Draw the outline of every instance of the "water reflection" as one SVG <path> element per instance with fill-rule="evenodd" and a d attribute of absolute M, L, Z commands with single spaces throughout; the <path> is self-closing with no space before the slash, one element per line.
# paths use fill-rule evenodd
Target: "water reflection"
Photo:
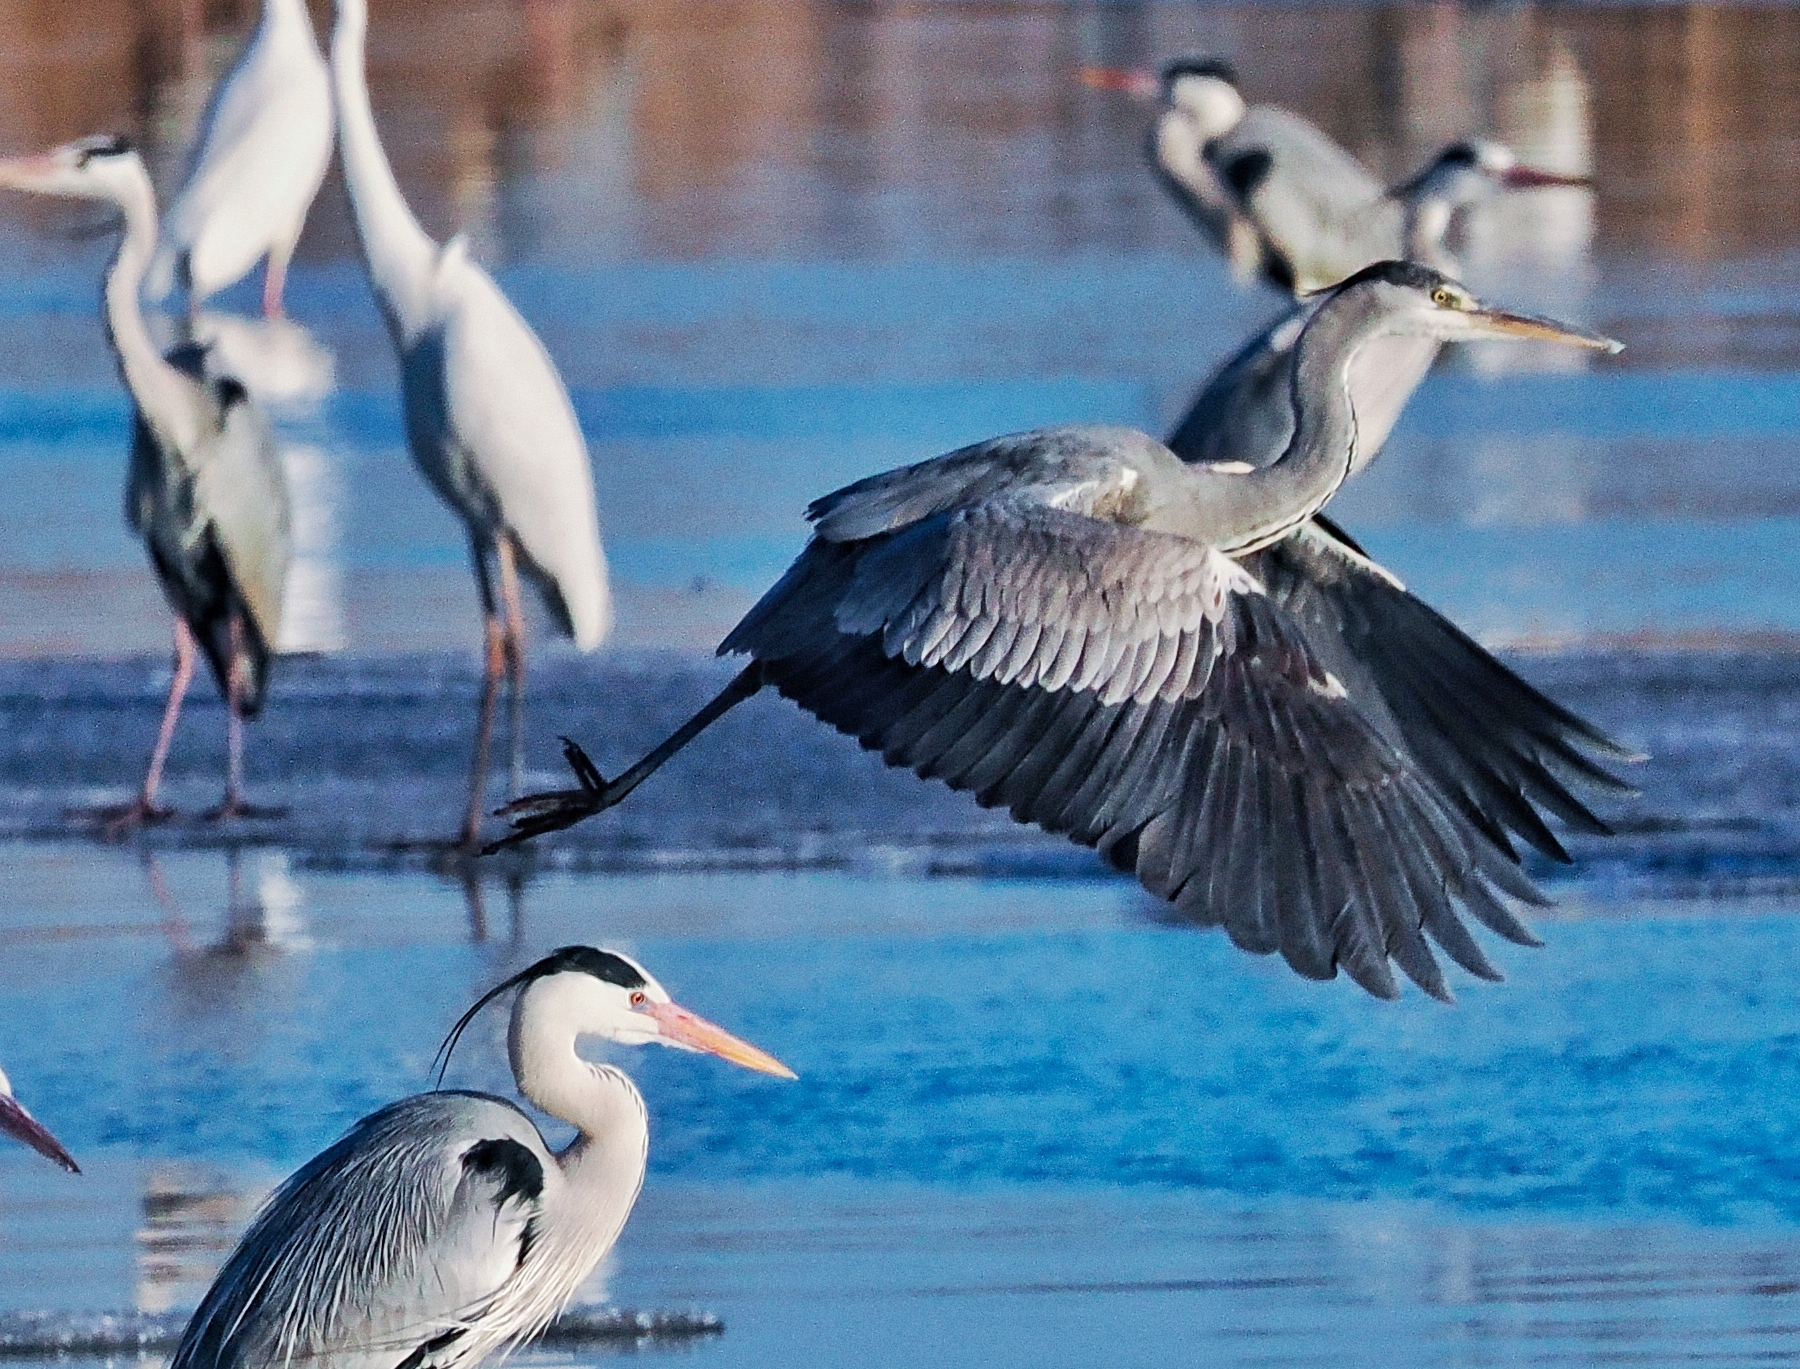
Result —
<path fill-rule="evenodd" d="M 216 1166 L 191 1163 L 161 1163 L 146 1169 L 141 1203 L 142 1221 L 135 1233 L 137 1276 L 134 1305 L 137 1311 L 152 1314 L 188 1310 L 195 1307 L 269 1190 L 268 1184 L 256 1184 Z"/>

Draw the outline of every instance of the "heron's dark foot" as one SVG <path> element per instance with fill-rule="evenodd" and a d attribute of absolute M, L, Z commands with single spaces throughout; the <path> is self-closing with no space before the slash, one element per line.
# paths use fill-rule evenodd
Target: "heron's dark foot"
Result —
<path fill-rule="evenodd" d="M 90 810 L 70 809 L 65 816 L 88 820 L 97 824 L 101 837 L 108 842 L 121 841 L 140 827 L 166 822 L 175 816 L 174 810 L 148 802 L 141 796 L 127 805 L 116 805 Z"/>
<path fill-rule="evenodd" d="M 569 827 L 612 806 L 619 798 L 609 796 L 609 786 L 601 773 L 577 743 L 565 736 L 562 740 L 564 756 L 579 783 L 579 788 L 526 795 L 495 810 L 495 815 L 509 819 L 513 829 L 509 834 L 481 848 L 481 855 L 488 855 L 545 834 Z"/>

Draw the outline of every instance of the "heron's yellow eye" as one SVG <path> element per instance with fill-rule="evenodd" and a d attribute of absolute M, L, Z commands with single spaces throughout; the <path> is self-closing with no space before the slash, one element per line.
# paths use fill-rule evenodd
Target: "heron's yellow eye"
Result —
<path fill-rule="evenodd" d="M 1440 285 L 1432 293 L 1432 302 L 1439 307 L 1448 308 L 1456 307 L 1455 295 L 1446 287 Z"/>
<path fill-rule="evenodd" d="M 633 1007 L 637 1007 L 641 1006 L 647 1001 L 646 996 L 642 991 L 633 991 L 630 996 L 630 1002 Z"/>

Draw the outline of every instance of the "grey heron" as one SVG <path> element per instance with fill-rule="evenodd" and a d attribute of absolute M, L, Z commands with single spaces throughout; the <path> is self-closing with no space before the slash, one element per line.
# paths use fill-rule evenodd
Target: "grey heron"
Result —
<path fill-rule="evenodd" d="M 260 21 L 237 62 L 215 90 L 202 121 L 185 182 L 167 211 L 159 247 L 146 276 L 147 295 L 160 303 L 179 285 L 185 290 L 190 313 L 214 293 L 236 282 L 266 257 L 262 312 L 270 318 L 281 315 L 286 271 L 329 163 L 332 141 L 332 108 L 327 70 L 303 0 L 264 0 Z"/>
<path fill-rule="evenodd" d="M 141 159 L 124 139 L 103 136 L 79 140 L 41 155 L 0 161 L 0 187 L 108 202 L 123 212 L 125 233 L 104 282 L 104 316 L 119 371 L 134 404 L 134 436 L 124 509 L 130 527 L 142 537 L 174 619 L 175 666 L 161 726 L 139 797 L 114 816 L 114 830 L 166 815 L 155 803 L 182 702 L 193 675 L 197 651 L 204 653 L 227 703 L 228 773 L 220 817 L 244 815 L 242 723 L 261 707 L 276 646 L 290 549 L 290 503 L 286 480 L 267 419 L 243 386 L 230 378 L 207 379 L 202 348 L 183 344 L 164 357 L 151 340 L 139 302 L 140 282 L 158 235 L 153 187 Z"/>
<path fill-rule="evenodd" d="M 584 1060 L 576 1051 L 582 1037 L 711 1053 L 749 1069 L 792 1080 L 794 1074 L 773 1057 L 675 1004 L 643 967 L 618 952 L 573 945 L 554 952 L 485 994 L 454 1026 L 440 1052 L 446 1061 L 463 1031 L 486 1004 L 515 987 L 508 1052 L 518 1089 L 535 1107 L 576 1127 L 577 1137 L 561 1152 L 552 1151 L 526 1113 L 506 1099 L 472 1092 L 442 1091 L 413 1096 L 372 1114 L 287 1180 L 265 1205 L 196 1310 L 174 1354 L 170 1369 L 255 1369 L 289 1363 L 419 1369 L 469 1369 L 541 1332 L 617 1240 L 640 1191 L 646 1168 L 648 1119 L 643 1097 L 623 1070 Z"/>
<path fill-rule="evenodd" d="M 1303 296 L 1328 287 L 1375 261 L 1399 258 L 1415 260 L 1453 276 L 1460 270 L 1445 241 L 1457 212 L 1501 190 L 1588 186 L 1589 179 L 1523 165 L 1512 151 L 1489 139 L 1463 139 L 1446 146 L 1418 173 L 1394 187 L 1386 187 L 1350 153 L 1300 114 L 1278 106 L 1246 104 L 1230 65 L 1209 57 L 1181 57 L 1166 65 L 1160 81 L 1143 73 L 1088 67 L 1083 78 L 1096 87 L 1161 92 L 1164 109 L 1152 131 L 1151 160 L 1160 178 L 1214 239 L 1240 279 L 1257 264 L 1273 284 Z"/>
<path fill-rule="evenodd" d="M 1223 925 L 1239 947 L 1282 956 L 1305 977 L 1349 976 L 1380 997 L 1399 993 L 1389 960 L 1433 996 L 1450 996 L 1426 935 L 1473 975 L 1499 977 L 1458 916 L 1458 906 L 1508 940 L 1536 941 L 1502 897 L 1541 903 L 1505 830 L 1544 827 L 1532 803 L 1579 822 L 1586 813 L 1562 780 L 1610 778 L 1588 753 L 1627 754 L 1573 715 L 1530 709 L 1480 665 L 1430 633 L 1368 644 L 1378 665 L 1356 667 L 1339 635 L 1308 628 L 1321 606 L 1260 575 L 1259 555 L 1293 542 L 1298 557 L 1336 557 L 1319 578 L 1377 574 L 1351 552 L 1318 547 L 1309 525 L 1356 463 L 1363 348 L 1386 336 L 1531 338 L 1611 351 L 1618 343 L 1555 323 L 1487 308 L 1448 277 L 1414 263 L 1383 262 L 1356 274 L 1318 303 L 1297 339 L 1291 375 L 1295 428 L 1280 458 L 1262 465 L 1189 465 L 1145 434 L 1118 428 L 1061 428 L 1000 438 L 849 485 L 808 508 L 815 533 L 795 563 L 718 649 L 753 659 L 717 698 L 611 783 L 572 741 L 564 746 L 580 787 L 524 798 L 501 810 L 515 827 L 496 847 L 568 826 L 616 804 L 725 711 L 768 686 L 903 767 L 1096 849 L 1195 925 Z M 1391 714 L 1406 691 L 1422 694 L 1403 735 Z"/>
<path fill-rule="evenodd" d="M 478 847 L 496 695 L 503 670 L 510 679 L 513 795 L 521 785 L 525 642 L 518 580 L 521 573 L 536 582 L 553 622 L 585 652 L 599 645 L 611 627 L 612 607 L 587 450 L 566 388 L 542 342 L 457 237 L 441 247 L 424 232 L 406 204 L 379 141 L 364 76 L 367 0 L 339 0 L 331 53 L 345 181 L 367 270 L 399 357 L 408 444 L 421 472 L 465 523 L 485 619 L 485 672 L 470 790 L 460 844 L 471 850 Z"/>
<path fill-rule="evenodd" d="M 15 1097 L 9 1079 L 0 1069 L 0 1131 L 25 1144 L 71 1173 L 80 1173 L 79 1166 L 66 1149 Z"/>

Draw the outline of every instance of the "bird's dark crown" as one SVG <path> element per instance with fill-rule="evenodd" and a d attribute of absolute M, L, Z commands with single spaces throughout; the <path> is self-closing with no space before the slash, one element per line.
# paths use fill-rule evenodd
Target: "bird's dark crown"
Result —
<path fill-rule="evenodd" d="M 1480 163 L 1480 152 L 1474 143 L 1467 141 L 1460 141 L 1447 146 L 1436 159 L 1436 165 L 1442 167 L 1462 167 L 1473 168 Z"/>
<path fill-rule="evenodd" d="M 1161 69 L 1161 81 L 1164 92 L 1168 91 L 1179 78 L 1187 76 L 1206 77 L 1222 81 L 1234 88 L 1238 87 L 1238 75 L 1232 64 L 1224 59 L 1207 55 L 1189 54 L 1170 59 Z"/>
<path fill-rule="evenodd" d="M 1441 285 L 1456 285 L 1453 280 L 1442 273 L 1415 262 L 1388 259 L 1368 265 L 1345 279 L 1336 286 L 1333 293 L 1340 293 L 1358 285 L 1369 282 L 1380 282 L 1422 291 L 1430 291 Z"/>

